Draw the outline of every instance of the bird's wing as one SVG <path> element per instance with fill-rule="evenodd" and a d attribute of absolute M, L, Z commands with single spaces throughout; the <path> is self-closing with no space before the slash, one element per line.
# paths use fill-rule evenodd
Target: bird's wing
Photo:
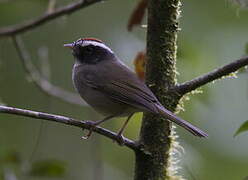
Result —
<path fill-rule="evenodd" d="M 117 101 L 133 106 L 133 107 L 141 110 L 142 111 L 148 111 L 154 113 L 158 113 L 159 111 L 157 105 L 160 104 L 156 98 L 153 94 L 144 83 L 139 80 L 136 82 L 130 82 L 123 79 L 118 79 L 112 78 L 114 79 L 109 80 L 108 83 L 97 83 L 100 82 L 104 82 L 102 81 L 87 81 L 87 83 L 90 87 L 103 93 L 108 97 L 116 101 Z"/>
<path fill-rule="evenodd" d="M 148 89 L 145 85 L 141 87 L 137 84 L 130 83 L 125 81 L 119 81 L 113 81 L 105 88 L 108 88 L 108 92 L 112 90 L 113 93 L 115 93 L 119 94 L 119 97 L 116 98 L 120 98 L 120 96 L 125 99 L 125 102 L 124 103 L 128 104 L 146 111 L 151 111 L 149 112 L 157 113 L 158 111 L 156 106 L 154 105 L 159 102 L 158 101 L 154 95 L 149 91 L 146 90 Z"/>

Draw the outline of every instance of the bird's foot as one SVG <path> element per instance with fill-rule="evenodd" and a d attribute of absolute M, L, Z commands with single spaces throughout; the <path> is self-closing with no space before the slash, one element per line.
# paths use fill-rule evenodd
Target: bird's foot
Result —
<path fill-rule="evenodd" d="M 88 129 L 88 133 L 84 136 L 80 137 L 84 140 L 87 140 L 91 135 L 93 131 L 97 124 L 95 123 L 97 122 L 90 121 L 86 121 L 86 124 L 90 125 L 91 127 L 92 128 Z M 84 128 L 83 131 L 85 130 Z"/>
<path fill-rule="evenodd" d="M 115 140 L 113 141 L 116 142 L 121 146 L 123 146 L 125 142 L 124 137 L 123 135 L 118 133 Z"/>

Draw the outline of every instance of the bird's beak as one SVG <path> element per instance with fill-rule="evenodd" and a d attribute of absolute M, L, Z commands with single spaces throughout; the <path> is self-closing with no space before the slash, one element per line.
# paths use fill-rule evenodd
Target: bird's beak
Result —
<path fill-rule="evenodd" d="M 64 44 L 64 47 L 68 47 L 72 49 L 73 47 L 73 43 L 68 43 L 70 44 Z"/>

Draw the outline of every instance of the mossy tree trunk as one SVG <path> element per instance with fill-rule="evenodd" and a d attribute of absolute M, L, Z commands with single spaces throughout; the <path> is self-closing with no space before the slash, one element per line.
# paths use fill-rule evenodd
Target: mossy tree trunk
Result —
<path fill-rule="evenodd" d="M 180 98 L 172 92 L 168 93 L 168 89 L 176 84 L 176 58 L 177 44 L 178 20 L 180 12 L 180 0 L 148 0 L 148 20 L 147 43 L 147 54 L 146 79 L 146 83 L 156 95 L 162 104 L 168 109 L 175 112 L 175 110 Z M 171 150 L 171 146 L 173 139 L 171 135 L 171 123 L 158 116 L 150 114 L 145 114 L 143 120 L 140 135 L 140 143 L 144 145 L 145 152 L 136 152 L 135 180 L 160 180 L 169 179 L 170 174 L 168 168 L 170 165 L 170 157 L 169 153 Z"/>

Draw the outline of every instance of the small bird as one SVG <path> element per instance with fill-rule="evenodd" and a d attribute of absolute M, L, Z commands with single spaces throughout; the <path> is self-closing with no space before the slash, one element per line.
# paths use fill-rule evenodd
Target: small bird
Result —
<path fill-rule="evenodd" d="M 115 117 L 127 117 L 127 119 L 117 134 L 120 139 L 123 138 L 122 134 L 128 122 L 134 113 L 139 112 L 149 112 L 155 114 L 160 115 L 169 120 L 184 128 L 194 135 L 200 137 L 208 137 L 207 133 L 194 126 L 188 122 L 178 117 L 164 107 L 158 100 L 151 90 L 147 87 L 145 83 L 140 80 L 135 73 L 131 70 L 121 61 L 119 59 L 112 50 L 99 39 L 91 38 L 83 38 L 69 44 L 64 44 L 64 46 L 72 49 L 72 53 L 75 59 L 75 63 L 72 72 L 72 79 L 75 88 L 83 99 L 98 112 L 106 117 L 99 121 L 91 122 L 91 125 L 96 126 L 106 121 Z M 92 129 L 88 134 L 85 138 L 87 138 L 92 134 Z"/>

